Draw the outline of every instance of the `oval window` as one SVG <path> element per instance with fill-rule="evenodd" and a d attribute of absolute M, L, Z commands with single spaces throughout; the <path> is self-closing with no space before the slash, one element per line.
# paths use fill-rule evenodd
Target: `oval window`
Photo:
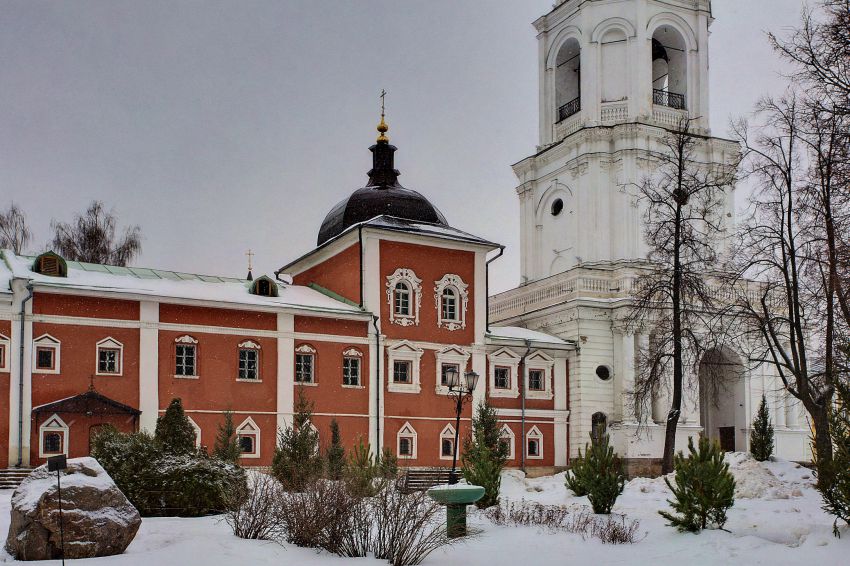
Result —
<path fill-rule="evenodd" d="M 596 368 L 596 375 L 602 380 L 606 381 L 611 378 L 610 370 L 607 366 L 601 365 Z"/>
<path fill-rule="evenodd" d="M 562 212 L 564 205 L 561 198 L 555 200 L 552 204 L 551 209 L 551 214 L 554 216 L 558 216 Z"/>

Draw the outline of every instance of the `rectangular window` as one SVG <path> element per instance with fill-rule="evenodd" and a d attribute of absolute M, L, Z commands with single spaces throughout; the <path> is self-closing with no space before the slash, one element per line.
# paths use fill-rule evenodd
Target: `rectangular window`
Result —
<path fill-rule="evenodd" d="M 441 441 L 441 456 L 448 457 L 453 456 L 454 450 L 454 443 L 453 439 L 447 438 L 443 438 Z"/>
<path fill-rule="evenodd" d="M 59 454 L 63 452 L 62 443 L 62 433 L 58 432 L 44 432 L 43 444 L 44 448 L 44 453 L 49 454 Z"/>
<path fill-rule="evenodd" d="M 238 435 L 238 443 L 241 453 L 247 455 L 251 455 L 255 454 L 256 446 L 255 435 Z"/>
<path fill-rule="evenodd" d="M 343 385 L 352 386 L 360 386 L 360 359 L 355 357 L 343 357 Z"/>
<path fill-rule="evenodd" d="M 394 310 L 396 315 L 405 316 L 410 316 L 410 291 L 404 283 L 398 283 L 395 288 L 394 297 Z"/>
<path fill-rule="evenodd" d="M 402 383 L 407 384 L 411 383 L 411 361 L 394 361 L 393 368 L 393 381 L 396 383 Z"/>
<path fill-rule="evenodd" d="M 98 348 L 98 373 L 107 374 L 115 374 L 119 373 L 120 361 L 120 350 L 109 348 Z"/>
<path fill-rule="evenodd" d="M 441 369 L 441 385 L 445 386 L 449 386 L 447 373 L 449 370 L 453 370 L 459 374 L 460 368 L 458 364 L 442 364 Z"/>
<path fill-rule="evenodd" d="M 496 366 L 494 370 L 494 384 L 495 388 L 500 389 L 510 389 L 511 386 L 510 381 L 510 368 L 506 367 L 500 367 Z"/>
<path fill-rule="evenodd" d="M 527 451 L 528 456 L 534 456 L 532 457 L 540 456 L 540 440 L 536 439 L 529 438 L 527 442 L 528 448 L 528 453 Z"/>
<path fill-rule="evenodd" d="M 36 369 L 47 370 L 51 370 L 55 369 L 55 349 L 50 347 L 37 347 L 36 352 Z"/>
<path fill-rule="evenodd" d="M 177 344 L 175 352 L 175 376 L 196 376 L 197 361 L 196 356 L 196 349 L 195 345 Z"/>
<path fill-rule="evenodd" d="M 5 356 L 6 352 L 5 347 L 6 349 L 5 344 L 0 344 L 0 369 L 6 369 L 5 366 Z"/>
<path fill-rule="evenodd" d="M 311 354 L 296 354 L 295 381 L 301 383 L 314 383 L 314 356 Z"/>
<path fill-rule="evenodd" d="M 412 438 L 408 437 L 400 437 L 399 440 L 399 456 L 405 456 L 409 457 L 413 455 L 413 442 Z"/>
<path fill-rule="evenodd" d="M 543 370 L 529 370 L 528 377 L 529 375 L 529 382 L 528 386 L 529 390 L 536 391 L 544 391 L 544 374 Z"/>
<path fill-rule="evenodd" d="M 259 351 L 252 348 L 243 348 L 239 350 L 239 358 L 238 379 L 255 380 L 259 379 L 258 368 L 258 361 Z"/>

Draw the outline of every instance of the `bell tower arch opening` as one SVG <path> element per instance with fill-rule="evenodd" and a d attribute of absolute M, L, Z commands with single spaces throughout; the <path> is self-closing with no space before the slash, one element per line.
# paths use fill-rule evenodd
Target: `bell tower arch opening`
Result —
<path fill-rule="evenodd" d="M 581 111 L 581 48 L 577 39 L 570 37 L 561 46 L 556 57 L 555 76 L 555 96 L 557 121 L 561 121 Z"/>
<path fill-rule="evenodd" d="M 669 25 L 662 25 L 655 30 L 652 36 L 651 62 L 653 99 L 653 103 L 681 110 L 687 110 L 687 53 L 685 40 L 675 28 Z"/>

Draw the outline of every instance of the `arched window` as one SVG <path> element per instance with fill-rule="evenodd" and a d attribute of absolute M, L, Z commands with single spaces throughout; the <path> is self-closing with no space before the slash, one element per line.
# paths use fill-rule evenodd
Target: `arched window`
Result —
<path fill-rule="evenodd" d="M 417 455 L 417 434 L 415 430 L 410 424 L 409 422 L 406 422 L 399 431 L 397 435 L 397 454 L 399 458 L 406 459 L 416 459 Z"/>
<path fill-rule="evenodd" d="M 411 292 L 407 282 L 398 282 L 395 287 L 393 300 L 394 312 L 396 316 L 410 316 L 411 304 Z"/>
<path fill-rule="evenodd" d="M 682 110 L 686 109 L 687 82 L 685 41 L 678 31 L 670 25 L 663 25 L 654 31 L 652 38 L 652 75 L 653 103 L 660 105 Z"/>
<path fill-rule="evenodd" d="M 442 318 L 446 321 L 453 321 L 457 320 L 458 313 L 457 304 L 457 292 L 451 287 L 446 287 L 443 291 L 441 300 Z"/>
<path fill-rule="evenodd" d="M 241 452 L 240 457 L 245 458 L 260 458 L 260 429 L 250 416 L 237 427 L 236 431 L 237 441 Z"/>
<path fill-rule="evenodd" d="M 605 434 L 607 434 L 607 418 L 605 414 L 600 412 L 592 414 L 592 427 L 591 434 L 593 442 L 597 443 L 601 441 Z"/>
<path fill-rule="evenodd" d="M 455 437 L 455 429 L 451 424 L 447 424 L 442 431 L 440 435 L 440 459 L 450 460 L 454 457 Z"/>
<path fill-rule="evenodd" d="M 580 68 L 581 48 L 576 38 L 569 38 L 560 48 L 556 59 L 555 78 L 555 95 L 557 115 L 556 121 L 561 121 L 579 112 L 581 108 L 580 101 L 581 90 L 580 85 Z"/>
<path fill-rule="evenodd" d="M 438 318 L 438 327 L 445 328 L 451 331 L 465 328 L 466 311 L 468 304 L 468 286 L 458 274 L 445 274 L 439 281 L 435 281 L 434 294 Z"/>
<path fill-rule="evenodd" d="M 398 268 L 391 275 L 387 276 L 386 288 L 387 298 L 389 304 L 390 322 L 403 326 L 419 325 L 419 310 L 421 303 L 421 281 L 412 270 L 405 268 Z"/>
<path fill-rule="evenodd" d="M 59 454 L 68 454 L 69 427 L 58 415 L 54 414 L 43 423 L 39 428 L 39 458 L 45 458 Z"/>
<path fill-rule="evenodd" d="M 505 423 L 500 430 L 499 439 L 500 444 L 504 447 L 506 456 L 508 460 L 513 460 L 515 457 L 515 435 L 510 427 Z"/>
<path fill-rule="evenodd" d="M 253 281 L 249 289 L 249 292 L 254 295 L 270 297 L 278 297 L 278 286 L 273 280 L 266 276 L 261 276 L 254 281 Z"/>
<path fill-rule="evenodd" d="M 526 435 L 526 456 L 530 459 L 543 459 L 543 436 L 540 430 L 535 426 L 533 426 Z"/>

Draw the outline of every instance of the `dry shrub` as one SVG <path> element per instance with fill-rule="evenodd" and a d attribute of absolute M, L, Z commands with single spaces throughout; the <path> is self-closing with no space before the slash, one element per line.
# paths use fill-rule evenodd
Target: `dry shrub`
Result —
<path fill-rule="evenodd" d="M 519 501 L 506 501 L 502 504 L 488 509 L 483 514 L 494 524 L 502 526 L 531 526 L 545 529 L 554 532 L 562 531 L 579 534 L 583 537 L 591 536 L 607 544 L 632 544 L 638 541 L 639 521 L 629 519 L 624 515 L 615 514 L 607 515 L 596 515 L 584 507 L 578 508 L 570 508 L 562 506 L 546 505 L 523 500 Z"/>
<path fill-rule="evenodd" d="M 259 473 L 249 474 L 247 487 L 235 490 L 228 498 L 225 519 L 237 537 L 248 539 L 269 540 L 278 540 L 283 532 L 280 520 L 280 506 L 282 499 L 283 491 L 279 482 L 272 477 Z"/>
<path fill-rule="evenodd" d="M 321 548 L 335 554 L 341 554 L 346 545 L 345 541 L 350 533 L 349 525 L 351 516 L 357 507 L 358 499 L 352 497 L 343 482 L 320 480 L 309 483 L 302 492 L 284 492 L 281 501 L 281 521 L 285 530 L 284 538 L 286 542 L 307 548 Z"/>

